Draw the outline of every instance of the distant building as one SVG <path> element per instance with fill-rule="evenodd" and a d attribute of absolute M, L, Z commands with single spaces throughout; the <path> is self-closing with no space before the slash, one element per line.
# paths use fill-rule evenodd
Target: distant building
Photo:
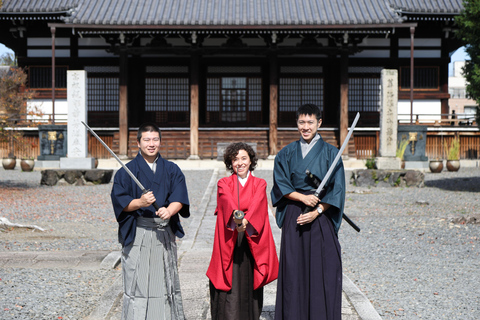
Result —
<path fill-rule="evenodd" d="M 465 65 L 465 61 L 455 61 L 453 64 L 453 76 L 448 77 L 448 85 L 450 97 L 449 102 L 449 113 L 453 114 L 459 119 L 463 118 L 472 119 L 474 118 L 476 112 L 476 108 L 477 104 L 475 100 L 469 98 L 466 89 L 466 80 L 463 74 L 462 69 Z"/>

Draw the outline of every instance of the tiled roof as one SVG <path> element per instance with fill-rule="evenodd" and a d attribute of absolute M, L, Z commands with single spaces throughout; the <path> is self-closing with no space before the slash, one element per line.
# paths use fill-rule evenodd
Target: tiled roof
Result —
<path fill-rule="evenodd" d="M 95 24 L 146 25 L 286 25 L 372 24 L 400 22 L 399 18 L 386 6 L 384 0 L 368 0 L 364 1 L 342 0 L 329 0 L 325 1 L 317 0 L 255 0 L 145 0 L 120 1 L 116 0 L 91 1 L 91 5 L 84 5 L 91 0 L 84 0 L 75 15 L 67 21 L 71 23 Z"/>
<path fill-rule="evenodd" d="M 65 12 L 77 6 L 79 1 L 77 0 L 46 0 L 42 1 L 28 0 L 3 0 L 3 5 L 0 9 L 0 12 L 5 13 L 60 13 Z M 86 4 L 89 1 L 85 1 Z"/>
<path fill-rule="evenodd" d="M 82 24 L 111 25 L 141 25 L 200 26 L 247 26 L 338 25 L 391 24 L 402 23 L 402 14 L 415 13 L 425 14 L 438 13 L 458 14 L 463 8 L 462 0 L 303 0 L 102 0 L 48 0 L 44 1 L 26 0 L 4 0 L 4 5 L 0 12 L 47 13 L 71 10 L 71 14 L 65 18 L 65 23 Z"/>
<path fill-rule="evenodd" d="M 424 1 L 416 0 L 390 0 L 389 3 L 391 7 L 395 10 L 400 13 L 429 14 L 459 14 L 463 9 L 463 0 L 422 0 Z"/>

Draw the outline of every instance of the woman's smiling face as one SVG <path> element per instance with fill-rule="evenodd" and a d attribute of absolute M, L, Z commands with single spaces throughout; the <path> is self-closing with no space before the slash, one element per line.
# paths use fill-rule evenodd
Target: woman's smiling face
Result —
<path fill-rule="evenodd" d="M 246 150 L 241 149 L 235 158 L 232 162 L 232 166 L 234 171 L 239 177 L 244 178 L 247 176 L 249 168 L 250 168 L 251 162 L 250 158 Z"/>

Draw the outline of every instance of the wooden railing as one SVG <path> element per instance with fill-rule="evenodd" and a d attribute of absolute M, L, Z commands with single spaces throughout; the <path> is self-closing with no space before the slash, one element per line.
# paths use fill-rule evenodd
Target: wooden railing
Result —
<path fill-rule="evenodd" d="M 465 132 L 457 131 L 429 131 L 427 135 L 426 148 L 426 157 L 431 158 L 445 158 L 445 143 L 450 144 L 451 139 L 457 134 L 460 139 L 460 159 L 480 159 L 480 131 Z M 235 135 L 231 132 L 227 134 L 219 132 L 215 134 L 203 131 L 199 143 L 199 151 L 202 159 L 216 158 L 216 143 L 230 141 L 244 141 L 257 143 L 257 151 L 259 158 L 267 158 L 268 152 L 267 131 L 262 131 L 252 135 L 247 132 Z M 165 158 L 174 159 L 183 159 L 189 157 L 190 151 L 189 130 L 179 131 L 162 132 L 162 142 L 161 153 Z M 357 159 L 367 159 L 378 155 L 379 145 L 378 131 L 354 133 L 355 155 Z M 26 157 L 32 157 L 36 159 L 40 153 L 38 132 L 28 132 L 18 141 L 14 141 L 14 153 L 17 158 Z M 88 140 L 88 151 L 91 156 L 98 159 L 107 159 L 112 157 L 109 152 L 93 137 L 89 135 Z M 98 133 L 103 141 L 114 151 L 118 152 L 114 136 L 119 134 L 115 133 Z M 294 131 L 287 137 L 284 131 L 279 136 L 279 150 L 290 142 L 299 138 Z M 136 131 L 131 134 L 129 148 L 129 157 L 134 157 L 138 151 L 135 138 Z M 10 142 L 0 142 L 0 158 L 7 157 L 10 151 Z M 324 139 L 331 144 L 336 144 L 335 135 L 325 134 Z"/>
<path fill-rule="evenodd" d="M 467 114 L 463 113 L 464 114 L 413 114 L 413 124 L 417 125 L 440 126 L 477 126 L 475 116 L 471 114 Z M 410 114 L 398 114 L 398 124 L 410 124 Z"/>

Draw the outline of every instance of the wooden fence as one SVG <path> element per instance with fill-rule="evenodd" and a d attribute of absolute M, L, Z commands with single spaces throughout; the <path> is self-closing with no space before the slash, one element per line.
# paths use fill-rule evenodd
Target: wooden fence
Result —
<path fill-rule="evenodd" d="M 460 159 L 480 159 L 480 132 L 427 132 L 426 154 L 427 158 L 445 158 L 445 143 L 450 144 L 451 140 L 457 133 L 460 139 Z M 236 141 L 257 142 L 257 151 L 259 158 L 266 158 L 268 154 L 267 131 L 261 131 L 254 134 L 245 132 L 241 134 L 232 131 L 227 133 L 218 131 L 214 133 L 203 131 L 200 136 L 199 143 L 199 151 L 201 159 L 216 159 L 216 142 Z M 162 140 L 161 155 L 169 159 L 186 159 L 190 153 L 189 131 L 168 131 L 162 133 Z M 379 145 L 378 132 L 355 132 L 354 137 L 354 153 L 357 159 L 367 159 L 378 155 Z M 38 133 L 27 132 L 20 140 L 14 142 L 14 154 L 17 158 L 28 157 L 37 158 L 40 154 Z M 88 151 L 91 156 L 100 159 L 107 159 L 112 157 L 95 137 L 88 135 Z M 98 133 L 102 139 L 113 151 L 118 153 L 118 133 Z M 278 151 L 290 142 L 299 139 L 295 131 L 279 133 L 279 140 Z M 131 132 L 129 144 L 129 157 L 134 157 L 138 151 L 136 143 L 136 132 Z M 7 157 L 10 151 L 10 142 L 0 142 L 0 158 Z M 327 132 L 324 137 L 329 143 L 336 144 L 335 136 Z"/>

